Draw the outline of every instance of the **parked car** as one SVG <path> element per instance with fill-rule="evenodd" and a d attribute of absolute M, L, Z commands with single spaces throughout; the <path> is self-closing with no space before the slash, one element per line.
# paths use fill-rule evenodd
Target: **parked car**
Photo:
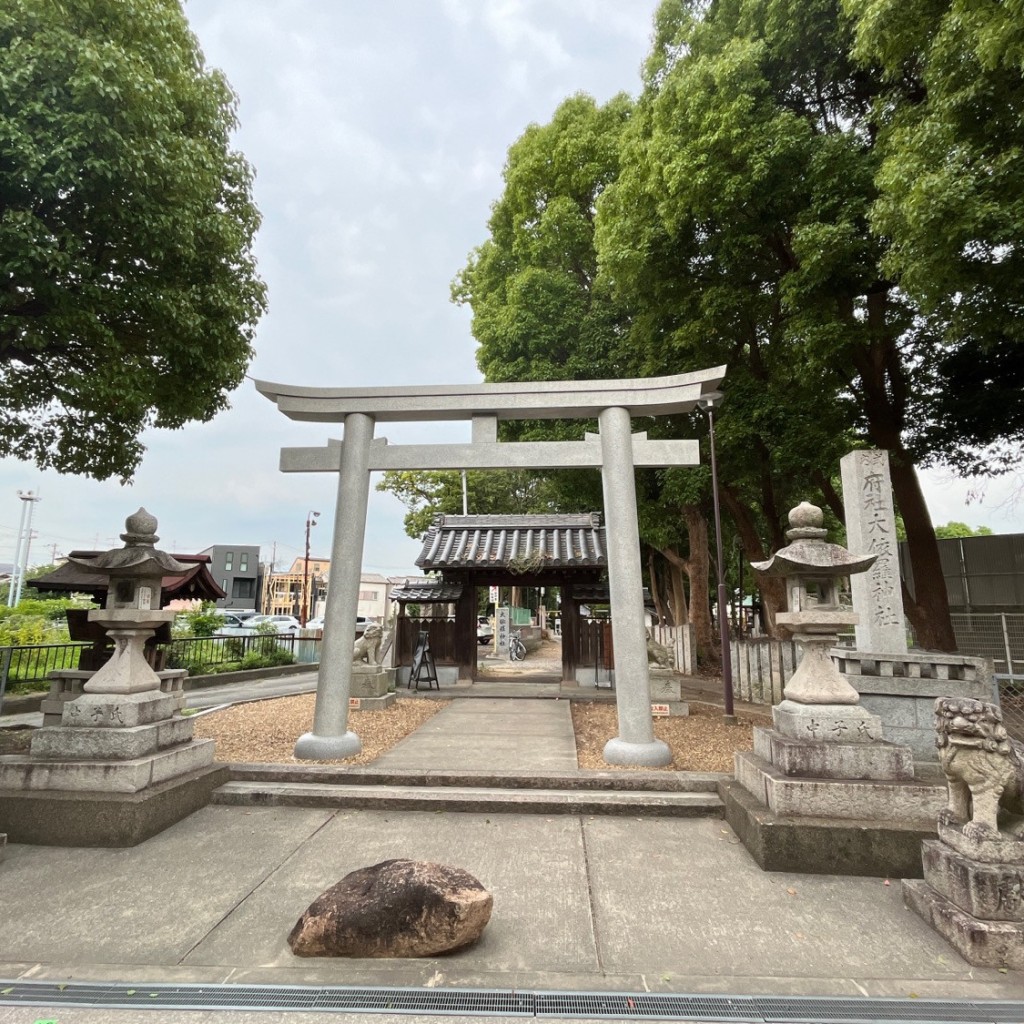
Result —
<path fill-rule="evenodd" d="M 377 624 L 375 619 L 363 616 L 357 616 L 356 623 L 355 632 L 357 636 L 362 635 L 368 626 Z M 325 621 L 323 617 L 318 617 L 307 620 L 306 629 L 323 630 Z"/>
<path fill-rule="evenodd" d="M 494 629 L 488 616 L 479 616 L 477 620 L 477 634 L 478 644 L 485 645 L 492 643 L 494 636 Z"/>
<path fill-rule="evenodd" d="M 295 635 L 301 627 L 298 619 L 290 615 L 255 615 L 245 620 L 244 627 L 250 635 L 256 633 L 259 627 L 265 623 L 272 625 L 276 634 L 286 634 Z"/>
<path fill-rule="evenodd" d="M 248 626 L 248 621 L 253 616 L 242 617 L 233 613 L 221 613 L 222 624 L 217 627 L 214 634 L 218 636 L 244 636 L 249 635 L 253 632 Z"/>

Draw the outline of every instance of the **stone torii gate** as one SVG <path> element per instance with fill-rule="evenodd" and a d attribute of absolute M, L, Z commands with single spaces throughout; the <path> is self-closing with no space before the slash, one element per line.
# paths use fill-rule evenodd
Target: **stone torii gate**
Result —
<path fill-rule="evenodd" d="M 340 759 L 360 753 L 360 739 L 347 728 L 352 674 L 352 626 L 356 618 L 371 471 L 495 469 L 600 468 L 602 474 L 619 734 L 605 745 L 603 757 L 611 765 L 663 766 L 672 760 L 668 746 L 653 737 L 634 468 L 699 465 L 699 444 L 693 440 L 655 440 L 631 431 L 631 418 L 691 412 L 702 395 L 715 391 L 726 373 L 723 367 L 659 378 L 354 389 L 301 387 L 258 381 L 255 387 L 292 420 L 344 424 L 344 438 L 316 448 L 282 448 L 282 472 L 335 472 L 339 477 L 331 566 L 313 729 L 298 739 L 294 753 L 300 759 Z M 597 418 L 600 432 L 577 441 L 501 442 L 497 440 L 497 420 Z M 374 438 L 375 422 L 472 421 L 470 444 L 388 445 L 386 438 Z"/>

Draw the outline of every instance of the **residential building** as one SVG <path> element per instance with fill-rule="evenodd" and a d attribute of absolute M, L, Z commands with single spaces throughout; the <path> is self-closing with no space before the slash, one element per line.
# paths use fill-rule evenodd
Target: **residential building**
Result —
<path fill-rule="evenodd" d="M 290 614 L 298 617 L 303 604 L 303 594 L 308 592 L 307 618 L 324 615 L 330 574 L 330 559 L 310 557 L 307 578 L 304 557 L 297 557 L 287 571 L 273 574 L 268 580 L 266 605 L 269 614 Z M 388 616 L 393 581 L 382 575 L 365 572 L 361 575 L 357 611 L 357 615 L 383 622 Z"/>
<path fill-rule="evenodd" d="M 301 619 L 300 613 L 305 602 L 307 619 L 322 613 L 322 609 L 326 599 L 327 583 L 330 566 L 330 559 L 310 557 L 307 571 L 306 560 L 301 556 L 296 558 L 288 570 L 281 573 L 271 573 L 267 587 L 266 609 L 268 614 L 293 615 Z"/>
<path fill-rule="evenodd" d="M 226 609 L 259 610 L 259 598 L 261 591 L 260 550 L 258 545 L 242 545 L 219 544 L 206 548 L 200 553 L 210 557 L 209 570 L 214 579 L 225 592 L 226 596 L 216 601 L 217 606 Z"/>
<path fill-rule="evenodd" d="M 357 614 L 383 622 L 387 618 L 390 596 L 390 584 L 388 579 L 382 575 L 364 572 L 361 576 Z"/>

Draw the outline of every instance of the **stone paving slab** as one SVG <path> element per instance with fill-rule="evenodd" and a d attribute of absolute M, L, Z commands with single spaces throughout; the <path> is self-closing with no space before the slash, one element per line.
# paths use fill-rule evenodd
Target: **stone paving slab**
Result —
<path fill-rule="evenodd" d="M 244 810 L 231 822 L 204 809 L 135 848 L 121 849 L 33 847 L 10 843 L 0 870 L 0 892 L 4 909 L 0 917 L 0 961 L 29 959 L 72 965 L 111 962 L 127 964 L 177 964 L 211 929 L 331 817 L 331 811 L 295 809 L 257 813 Z"/>
<path fill-rule="evenodd" d="M 237 965 L 242 950 L 248 963 L 294 969 L 323 968 L 340 984 L 352 962 L 316 963 L 294 957 L 286 944 L 287 933 L 313 898 L 355 868 L 395 857 L 430 860 L 457 865 L 480 879 L 503 910 L 493 918 L 479 943 L 452 957 L 409 965 L 421 985 L 442 965 L 456 960 L 458 973 L 489 971 L 499 962 L 505 970 L 524 970 L 543 962 L 549 970 L 588 974 L 599 969 L 591 922 L 588 886 L 579 820 L 570 818 L 545 819 L 529 816 L 498 820 L 476 815 L 404 814 L 399 817 L 379 812 L 340 813 L 298 851 L 285 870 L 274 875 L 248 900 L 189 953 L 184 963 Z M 395 965 L 383 964 L 388 977 Z M 515 863 L 509 856 L 510 845 L 515 851 Z"/>
<path fill-rule="evenodd" d="M 453 768 L 463 770 L 570 770 L 578 768 L 569 701 L 551 700 L 486 699 L 454 701 L 417 730 L 375 761 L 373 766 L 381 769 L 418 768 Z"/>

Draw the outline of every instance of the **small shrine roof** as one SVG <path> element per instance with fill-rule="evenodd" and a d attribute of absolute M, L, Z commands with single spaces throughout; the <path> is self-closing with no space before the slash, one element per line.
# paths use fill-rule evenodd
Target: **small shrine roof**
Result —
<path fill-rule="evenodd" d="M 227 595 L 212 577 L 207 567 L 211 560 L 207 555 L 176 555 L 171 556 L 177 561 L 188 565 L 188 571 L 183 575 L 164 576 L 161 581 L 161 605 L 165 606 L 169 601 L 177 599 L 194 600 L 216 600 Z M 81 566 L 69 561 L 52 572 L 28 581 L 28 585 L 43 591 L 86 593 L 101 602 L 106 596 L 109 578 L 106 574 L 92 573 Z M 70 553 L 69 558 L 84 559 L 97 557 L 104 552 L 76 550 Z"/>
<path fill-rule="evenodd" d="M 576 603 L 597 604 L 610 604 L 610 591 L 607 583 L 585 584 L 576 583 L 572 585 L 571 600 Z M 642 589 L 644 607 L 654 608 L 655 604 L 649 588 Z"/>

